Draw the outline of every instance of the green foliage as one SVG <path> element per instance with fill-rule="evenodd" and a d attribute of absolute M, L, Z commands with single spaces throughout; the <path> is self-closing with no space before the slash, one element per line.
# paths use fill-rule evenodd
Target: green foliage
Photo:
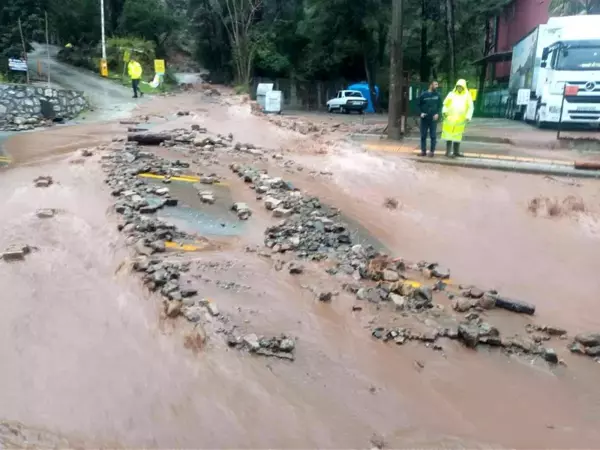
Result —
<path fill-rule="evenodd" d="M 178 24 L 177 18 L 166 9 L 165 3 L 161 0 L 125 0 L 125 2 L 118 29 L 122 35 L 126 34 L 136 36 L 148 41 L 153 41 L 159 54 L 164 55 L 164 44 L 177 28 Z"/>
<path fill-rule="evenodd" d="M 142 66 L 145 73 L 153 72 L 153 62 L 156 57 L 155 52 L 155 42 L 135 37 L 115 37 L 107 40 L 107 61 L 110 69 L 123 72 L 124 65 L 123 56 L 125 51 L 129 51 L 132 58 L 137 60 Z"/>
<path fill-rule="evenodd" d="M 236 95 L 248 94 L 249 93 L 249 89 L 247 85 L 243 84 L 239 85 L 237 85 L 234 87 L 234 91 Z"/>

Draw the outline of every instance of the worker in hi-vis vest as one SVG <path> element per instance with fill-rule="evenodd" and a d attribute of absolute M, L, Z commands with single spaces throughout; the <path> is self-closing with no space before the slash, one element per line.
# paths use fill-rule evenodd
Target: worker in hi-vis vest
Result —
<path fill-rule="evenodd" d="M 133 94 L 133 98 L 138 98 L 138 91 L 141 97 L 144 94 L 140 91 L 139 86 L 140 81 L 143 71 L 142 67 L 139 62 L 132 58 L 128 64 L 128 74 L 131 80 L 132 84 Z"/>
<path fill-rule="evenodd" d="M 448 94 L 443 104 L 442 115 L 444 120 L 442 130 L 442 139 L 446 140 L 446 156 L 451 157 L 462 156 L 460 152 L 460 144 L 467 122 L 471 121 L 474 109 L 471 95 L 467 88 L 467 84 L 464 79 L 460 79 L 456 84 L 455 89 Z"/>

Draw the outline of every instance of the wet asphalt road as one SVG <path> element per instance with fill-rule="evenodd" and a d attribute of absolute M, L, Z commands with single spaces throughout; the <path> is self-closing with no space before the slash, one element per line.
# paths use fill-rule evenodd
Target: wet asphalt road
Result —
<path fill-rule="evenodd" d="M 48 59 L 48 47 L 44 44 L 34 44 L 34 49 L 28 56 L 29 71 L 37 71 L 38 63 L 40 63 L 44 74 L 49 70 L 52 85 L 57 85 L 65 89 L 75 90 L 84 92 L 94 110 L 83 114 L 86 121 L 106 121 L 128 117 L 131 112 L 139 104 L 140 100 L 132 98 L 131 90 L 113 81 L 104 79 L 94 73 L 65 64 L 57 60 L 56 56 L 60 48 L 55 46 L 49 46 L 50 59 Z"/>

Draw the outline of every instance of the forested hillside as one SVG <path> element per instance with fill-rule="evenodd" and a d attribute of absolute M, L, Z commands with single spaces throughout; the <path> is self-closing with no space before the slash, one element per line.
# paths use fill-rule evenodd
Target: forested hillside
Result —
<path fill-rule="evenodd" d="M 301 80 L 366 80 L 386 85 L 389 69 L 389 34 L 392 0 L 105 0 L 106 32 L 108 38 L 135 37 L 144 41 L 158 57 L 166 57 L 174 53 L 187 54 L 213 73 L 214 78 L 246 85 L 253 76 L 292 77 Z M 474 79 L 477 70 L 473 62 L 482 57 L 491 44 L 485 40 L 489 18 L 511 0 L 403 0 L 404 68 L 415 79 L 428 80 L 432 77 L 453 81 L 459 75 Z M 62 44 L 69 42 L 75 46 L 97 52 L 100 39 L 100 0 L 4 0 L 0 16 L 0 72 L 4 71 L 7 56 L 22 54 L 22 46 L 18 23 L 21 19 L 25 43 L 45 39 L 45 14 L 47 12 L 51 42 Z M 600 12 L 600 0 L 553 0 L 551 7 L 554 14 L 570 14 Z"/>

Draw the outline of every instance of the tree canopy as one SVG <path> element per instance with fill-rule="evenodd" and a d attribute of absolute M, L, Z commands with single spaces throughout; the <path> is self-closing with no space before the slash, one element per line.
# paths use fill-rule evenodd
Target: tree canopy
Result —
<path fill-rule="evenodd" d="M 106 33 L 109 38 L 130 37 L 152 42 L 158 56 L 168 56 L 174 50 L 186 53 L 212 72 L 215 79 L 246 84 L 254 77 L 292 77 L 299 80 L 353 80 L 385 85 L 389 78 L 389 33 L 393 0 L 242 0 L 105 0 Z M 451 83 L 458 76 L 475 79 L 478 69 L 472 64 L 490 50 L 486 38 L 490 21 L 510 0 L 404 0 L 403 67 L 413 80 L 428 81 L 432 76 Z M 18 56 L 23 52 L 18 25 L 20 18 L 26 43 L 44 39 L 44 13 L 48 14 L 51 39 L 57 43 L 71 43 L 92 48 L 100 41 L 100 17 L 99 0 L 4 0 L 0 14 L 0 55 L 4 64 L 8 55 Z M 600 12 L 600 0 L 551 0 L 550 14 L 575 14 Z"/>

